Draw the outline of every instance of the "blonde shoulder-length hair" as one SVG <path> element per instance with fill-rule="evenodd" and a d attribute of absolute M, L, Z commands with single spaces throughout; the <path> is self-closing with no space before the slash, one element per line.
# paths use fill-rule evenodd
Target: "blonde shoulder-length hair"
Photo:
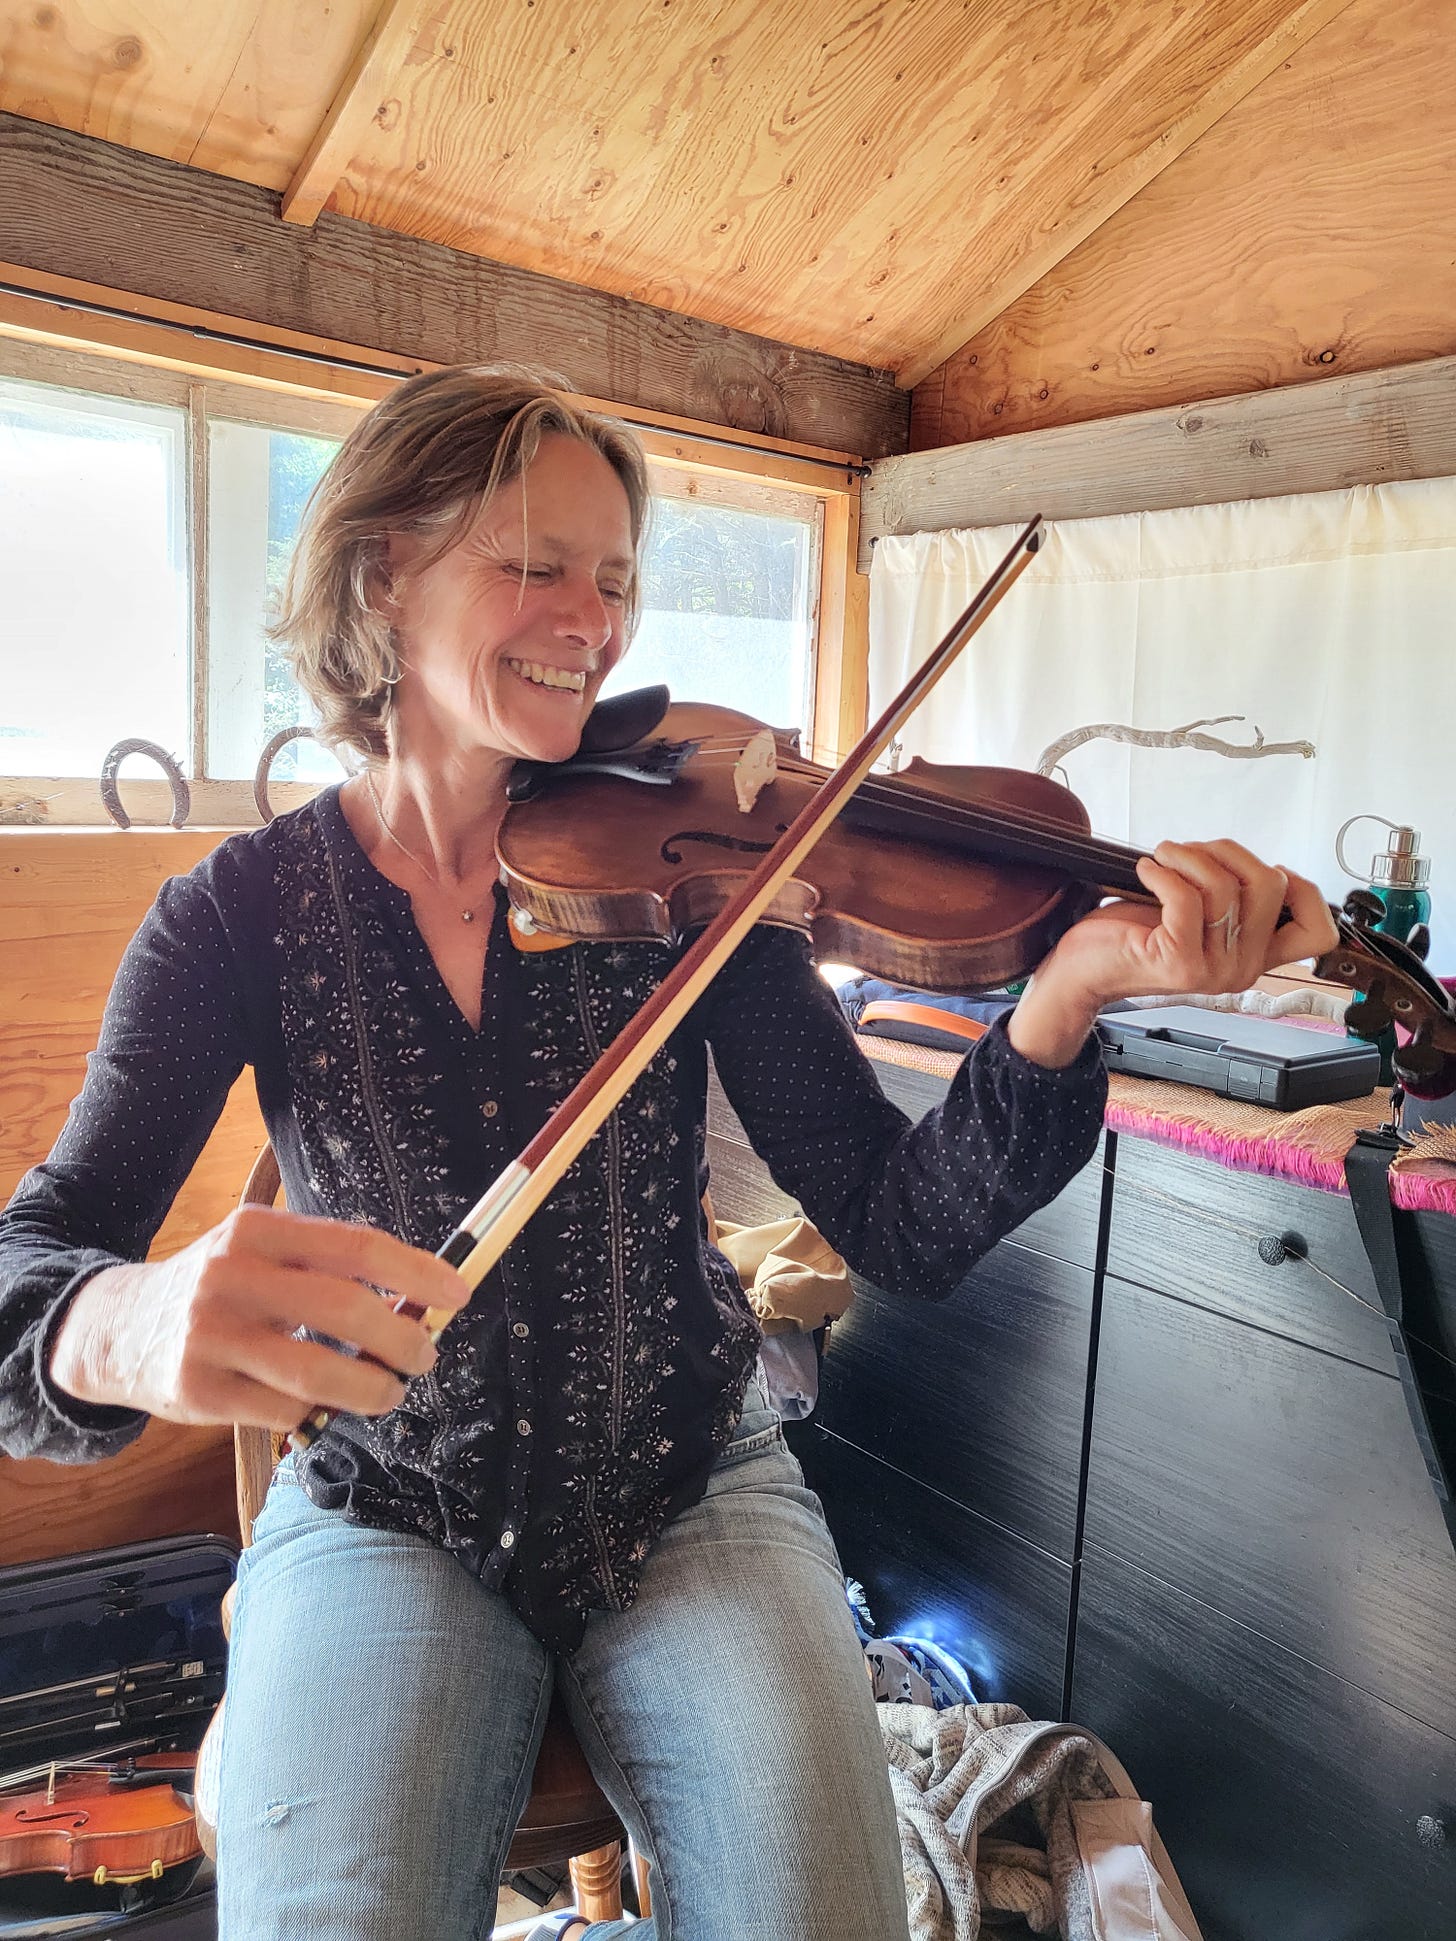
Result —
<path fill-rule="evenodd" d="M 558 434 L 580 439 L 600 452 L 614 468 L 626 491 L 634 549 L 640 545 L 650 497 L 645 459 L 637 438 L 622 425 L 575 406 L 558 383 L 520 366 L 458 366 L 415 376 L 372 409 L 349 435 L 310 500 L 270 634 L 287 645 L 297 680 L 319 713 L 319 739 L 375 762 L 389 754 L 387 727 L 399 665 L 391 626 L 382 608 L 389 587 L 388 544 L 391 533 L 423 535 L 427 542 L 414 570 L 438 561 L 465 534 L 490 494 L 530 466 L 543 435 Z M 635 571 L 629 596 L 628 631 L 636 622 L 639 588 Z"/>

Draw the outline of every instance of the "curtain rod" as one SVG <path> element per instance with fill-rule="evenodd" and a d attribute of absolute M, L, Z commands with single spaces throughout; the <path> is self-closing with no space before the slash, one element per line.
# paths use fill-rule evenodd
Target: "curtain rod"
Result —
<path fill-rule="evenodd" d="M 342 370 L 401 381 L 419 373 L 322 352 L 284 346 L 241 334 L 180 322 L 90 300 L 51 294 L 0 280 L 0 295 L 18 296 L 86 314 L 173 330 L 198 340 L 277 355 Z M 631 427 L 761 455 L 773 449 L 710 431 L 678 432 L 651 419 L 614 411 L 610 415 Z M 808 454 L 783 454 L 797 464 L 806 464 L 845 473 L 850 479 L 869 477 L 870 466 Z"/>

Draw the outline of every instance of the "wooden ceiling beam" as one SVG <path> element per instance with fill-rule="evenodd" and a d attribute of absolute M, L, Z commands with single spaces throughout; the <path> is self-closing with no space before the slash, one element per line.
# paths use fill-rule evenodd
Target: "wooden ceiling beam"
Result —
<path fill-rule="evenodd" d="M 324 207 L 353 156 L 382 99 L 411 52 L 429 9 L 428 0 L 384 0 L 360 46 L 340 87 L 282 196 L 281 216 L 285 222 L 311 226 Z"/>
<path fill-rule="evenodd" d="M 893 458 L 872 467 L 860 493 L 859 568 L 868 573 L 872 547 L 881 536 L 1020 523 L 1039 513 L 1051 521 L 1101 517 L 1456 475 L 1456 355 L 1332 379 L 1309 381 L 1245 395 L 973 441 Z"/>
<path fill-rule="evenodd" d="M 1038 244 L 1007 265 L 1003 272 L 977 289 L 974 300 L 939 335 L 931 346 L 899 367 L 896 381 L 909 390 L 927 378 L 1123 207 L 1217 121 L 1349 5 L 1351 0 L 1302 0 L 1263 39 L 1230 67 L 1165 130 L 1102 177 L 1096 192 L 1053 214 Z"/>
<path fill-rule="evenodd" d="M 574 392 L 652 414 L 664 413 L 821 449 L 879 457 L 907 449 L 909 401 L 889 373 L 491 261 L 324 212 L 311 227 L 279 223 L 276 193 L 15 116 L 0 114 L 0 263 L 319 338 L 437 364 L 514 360 L 561 373 Z"/>

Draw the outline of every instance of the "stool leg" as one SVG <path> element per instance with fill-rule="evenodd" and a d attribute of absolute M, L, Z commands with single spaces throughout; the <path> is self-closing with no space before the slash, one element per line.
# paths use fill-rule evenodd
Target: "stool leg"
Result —
<path fill-rule="evenodd" d="M 650 1916 L 652 1909 L 649 1883 L 650 1871 L 650 1864 L 644 1855 L 639 1852 L 634 1843 L 629 1849 L 638 1898 L 640 1911 L 643 1918 Z"/>
<path fill-rule="evenodd" d="M 623 1914 L 621 1890 L 621 1845 L 616 1842 L 575 1858 L 570 1861 L 570 1871 L 577 1912 L 592 1922 L 620 1919 Z"/>

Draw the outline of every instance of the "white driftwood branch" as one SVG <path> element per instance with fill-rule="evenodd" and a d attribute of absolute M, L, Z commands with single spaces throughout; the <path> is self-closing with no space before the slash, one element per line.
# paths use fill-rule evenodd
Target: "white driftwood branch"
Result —
<path fill-rule="evenodd" d="M 1065 755 L 1092 739 L 1103 738 L 1144 747 L 1190 747 L 1236 759 L 1251 759 L 1293 753 L 1312 760 L 1317 752 L 1313 744 L 1304 740 L 1268 743 L 1256 723 L 1253 743 L 1240 746 L 1198 731 L 1204 728 L 1247 719 L 1239 714 L 1221 717 L 1202 718 L 1171 730 L 1149 730 L 1116 723 L 1092 724 L 1070 732 L 1046 747 L 1037 764 L 1037 773 L 1050 776 Z"/>

